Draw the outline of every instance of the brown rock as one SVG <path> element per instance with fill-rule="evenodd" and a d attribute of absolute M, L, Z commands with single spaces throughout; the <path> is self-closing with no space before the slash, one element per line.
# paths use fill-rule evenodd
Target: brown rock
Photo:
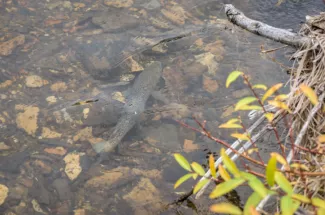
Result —
<path fill-rule="evenodd" d="M 42 137 L 45 138 L 59 138 L 63 135 L 61 134 L 56 132 L 49 129 L 50 128 L 44 127 L 43 126 L 42 133 Z"/>
<path fill-rule="evenodd" d="M 5 42 L 0 43 L 0 55 L 3 56 L 7 56 L 11 54 L 16 47 L 25 43 L 25 36 L 23 35 L 18 35 L 20 36 L 15 37 L 12 39 Z"/>

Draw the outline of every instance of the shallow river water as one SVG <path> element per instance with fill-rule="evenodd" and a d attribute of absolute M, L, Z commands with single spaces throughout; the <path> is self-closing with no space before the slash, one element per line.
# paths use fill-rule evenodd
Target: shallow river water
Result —
<path fill-rule="evenodd" d="M 220 146 L 197 132 L 182 126 L 180 122 L 198 128 L 196 120 L 203 122 L 214 137 L 231 142 L 235 140 L 229 137 L 231 132 L 217 128 L 220 124 L 237 115 L 232 105 L 241 98 L 251 94 L 241 79 L 227 89 L 224 82 L 231 71 L 238 70 L 245 72 L 253 83 L 262 83 L 270 86 L 288 80 L 287 71 L 291 64 L 288 57 L 295 51 L 288 47 L 266 54 L 261 54 L 261 49 L 273 49 L 284 45 L 253 35 L 230 24 L 224 14 L 223 5 L 231 3 L 250 17 L 281 28 L 298 30 L 306 15 L 314 15 L 325 9 L 323 0 L 286 0 L 277 6 L 277 1 L 251 0 L 208 1 L 188 0 L 79 0 L 65 1 L 55 0 L 38 1 L 34 0 L 0 0 L 0 198 L 0 214 L 34 214 L 209 214 L 208 208 L 214 201 L 208 199 L 208 192 L 197 200 L 190 198 L 181 205 L 168 205 L 193 187 L 194 181 L 189 181 L 174 191 L 173 186 L 177 179 L 186 173 L 174 160 L 173 153 L 181 153 L 189 160 L 205 165 L 210 152 L 218 155 Z M 109 138 L 114 127 L 122 114 L 122 110 L 134 81 L 151 61 L 159 61 L 162 65 L 161 77 L 136 124 L 122 140 L 118 151 L 110 153 L 107 159 L 100 164 L 96 163 L 97 156 L 91 146 Z M 251 191 L 243 187 L 227 199 L 241 205 Z M 267 134 L 258 146 L 262 154 L 277 148 Z M 252 123 L 246 119 L 247 127 Z M 247 112 L 241 115 L 247 119 Z"/>

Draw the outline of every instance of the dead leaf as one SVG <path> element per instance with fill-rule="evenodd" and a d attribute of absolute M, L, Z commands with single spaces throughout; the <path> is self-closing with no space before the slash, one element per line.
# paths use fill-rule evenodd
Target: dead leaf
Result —
<path fill-rule="evenodd" d="M 214 80 L 205 75 L 203 75 L 203 87 L 207 92 L 211 93 L 211 94 L 216 92 L 219 87 L 219 86 L 216 80 Z"/>
<path fill-rule="evenodd" d="M 46 100 L 49 104 L 53 104 L 57 102 L 57 98 L 54 96 L 50 96 L 46 98 Z"/>
<path fill-rule="evenodd" d="M 224 111 L 221 116 L 221 118 L 225 118 L 229 116 L 234 112 L 235 112 L 234 107 L 232 106 L 228 106 L 230 107 L 227 107 Z"/>
<path fill-rule="evenodd" d="M 171 29 L 172 27 L 167 21 L 161 18 L 150 17 L 149 20 L 153 26 L 158 27 L 156 28 L 167 29 Z"/>
<path fill-rule="evenodd" d="M 130 68 L 131 72 L 138 72 L 143 71 L 144 68 L 136 61 L 132 58 L 132 56 L 130 57 L 125 61 L 126 65 Z"/>
<path fill-rule="evenodd" d="M 13 81 L 11 80 L 7 80 L 5 81 L 0 84 L 0 88 L 6 88 L 12 85 Z"/>
<path fill-rule="evenodd" d="M 47 26 L 45 27 L 52 26 L 62 23 L 62 20 L 56 19 L 47 19 L 44 21 L 44 25 Z"/>
<path fill-rule="evenodd" d="M 32 163 L 36 166 L 34 167 L 37 167 L 41 170 L 43 174 L 50 174 L 52 172 L 52 168 L 48 165 L 42 161 L 40 160 L 36 160 Z"/>
<path fill-rule="evenodd" d="M 105 0 L 104 3 L 104 4 L 108 6 L 112 6 L 118 8 L 120 8 L 129 7 L 133 5 L 133 0 Z"/>
<path fill-rule="evenodd" d="M 180 6 L 179 5 L 175 5 L 168 9 L 162 9 L 161 12 L 164 16 L 172 22 L 178 25 L 184 25 L 185 23 L 186 18 L 184 9 Z"/>
<path fill-rule="evenodd" d="M 160 196 L 160 193 L 158 189 L 154 186 L 149 178 L 141 178 L 138 184 L 127 194 L 123 196 L 123 199 L 130 203 L 133 208 L 134 208 L 135 212 L 135 214 L 151 214 L 153 210 L 154 211 L 160 210 L 162 206 L 163 202 Z M 140 208 L 139 205 L 143 205 Z"/>
<path fill-rule="evenodd" d="M 67 152 L 67 150 L 62 147 L 57 147 L 53 148 L 45 148 L 44 151 L 50 154 L 53 154 L 62 156 L 66 154 Z"/>
<path fill-rule="evenodd" d="M 0 55 L 3 56 L 7 56 L 11 54 L 15 48 L 25 43 L 25 37 L 24 35 L 20 35 L 8 41 L 0 43 Z"/>
<path fill-rule="evenodd" d="M 2 205 L 5 201 L 8 195 L 8 191 L 9 191 L 8 187 L 2 184 L 0 184 L 0 205 Z"/>
<path fill-rule="evenodd" d="M 209 52 L 205 52 L 207 53 L 203 53 L 199 55 L 196 55 L 195 57 L 197 62 L 202 63 L 200 64 L 204 65 L 208 67 L 208 73 L 213 76 L 216 75 L 217 70 L 219 65 L 215 58 L 215 57 L 216 56 Z"/>
<path fill-rule="evenodd" d="M 3 142 L 0 142 L 0 151 L 7 150 L 11 148 Z"/>
<path fill-rule="evenodd" d="M 50 139 L 55 138 L 59 138 L 63 135 L 61 134 L 51 130 L 48 128 L 47 127 L 43 127 L 42 130 L 42 137 L 44 138 L 48 138 Z"/>
<path fill-rule="evenodd" d="M 125 103 L 125 99 L 124 95 L 120 92 L 113 92 L 112 95 L 112 99 L 113 99 L 122 103 Z"/>
<path fill-rule="evenodd" d="M 80 156 L 84 155 L 84 153 L 69 153 L 69 154 L 65 156 L 64 160 L 66 165 L 65 168 L 65 172 L 71 181 L 77 178 L 81 172 L 82 171 L 82 167 L 80 165 Z"/>
<path fill-rule="evenodd" d="M 197 150 L 199 149 L 199 145 L 197 144 L 193 144 L 193 142 L 194 141 L 190 140 L 185 139 L 184 142 L 183 148 L 186 153 L 192 152 Z"/>
<path fill-rule="evenodd" d="M 25 82 L 27 87 L 34 88 L 38 88 L 43 86 L 44 85 L 48 83 L 47 81 L 43 80 L 40 76 L 36 75 L 29 75 L 31 76 L 27 76 Z"/>
<path fill-rule="evenodd" d="M 213 53 L 211 54 L 215 55 L 216 60 L 219 61 L 223 59 L 223 56 L 225 51 L 224 46 L 224 42 L 221 40 L 216 40 L 215 42 L 207 44 L 204 48 L 205 51 L 208 52 Z"/>
<path fill-rule="evenodd" d="M 90 109 L 89 108 L 85 108 L 84 110 L 83 108 L 83 114 L 85 120 L 86 118 L 87 120 L 88 116 Z"/>
<path fill-rule="evenodd" d="M 38 127 L 37 122 L 38 118 L 39 108 L 38 107 L 30 106 L 26 106 L 28 107 L 24 107 L 24 112 L 22 113 L 18 113 L 16 119 L 16 123 L 18 127 L 24 129 L 29 135 L 33 135 L 34 136 L 36 131 Z"/>
<path fill-rule="evenodd" d="M 62 92 L 66 90 L 67 88 L 66 83 L 62 82 L 57 82 L 51 85 L 51 90 L 55 92 Z"/>

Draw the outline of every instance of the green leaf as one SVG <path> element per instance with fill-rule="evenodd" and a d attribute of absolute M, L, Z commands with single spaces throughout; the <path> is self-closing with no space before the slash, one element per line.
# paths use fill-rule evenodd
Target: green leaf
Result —
<path fill-rule="evenodd" d="M 224 164 L 229 171 L 236 177 L 239 176 L 240 171 L 238 169 L 236 165 L 229 157 L 226 153 L 224 148 L 222 148 L 220 153 Z"/>
<path fill-rule="evenodd" d="M 268 91 L 265 91 L 267 92 L 263 95 L 262 99 L 262 103 L 264 103 L 265 100 L 274 94 L 277 90 L 281 88 L 283 84 L 282 83 L 278 83 L 280 84 L 277 84 L 268 89 Z"/>
<path fill-rule="evenodd" d="M 267 182 L 271 187 L 274 186 L 274 180 L 275 180 L 274 178 L 276 170 L 276 166 L 277 162 L 276 157 L 271 157 L 268 162 L 266 169 L 266 178 Z"/>
<path fill-rule="evenodd" d="M 246 97 L 237 102 L 236 106 L 235 107 L 235 111 L 240 110 L 241 107 L 244 106 L 245 106 L 257 100 L 257 98 L 253 97 Z"/>
<path fill-rule="evenodd" d="M 249 180 L 248 183 L 248 185 L 257 193 L 263 198 L 264 198 L 268 195 L 268 191 L 265 187 L 263 183 L 257 178 L 253 180 Z"/>
<path fill-rule="evenodd" d="M 229 180 L 222 183 L 218 184 L 210 194 L 209 198 L 216 198 L 221 196 L 229 192 L 245 182 L 245 180 L 241 178 L 236 178 Z"/>
<path fill-rule="evenodd" d="M 267 90 L 267 86 L 266 86 L 262 84 L 257 84 L 253 86 L 253 89 L 260 89 Z"/>
<path fill-rule="evenodd" d="M 216 169 L 214 163 L 215 163 L 214 156 L 211 154 L 210 153 L 209 160 L 209 167 L 211 174 L 213 178 L 216 178 Z"/>
<path fill-rule="evenodd" d="M 245 204 L 244 209 L 244 215 L 250 215 L 250 208 L 252 207 L 256 208 L 256 207 L 263 198 L 257 193 L 255 191 L 254 193 L 250 195 Z"/>
<path fill-rule="evenodd" d="M 312 198 L 311 201 L 312 205 L 313 205 L 320 208 L 325 209 L 325 201 L 319 198 Z"/>
<path fill-rule="evenodd" d="M 275 181 L 280 187 L 280 188 L 288 194 L 292 194 L 293 193 L 293 189 L 292 186 L 285 176 L 280 172 L 275 172 Z"/>
<path fill-rule="evenodd" d="M 203 176 L 205 173 L 205 171 L 201 165 L 195 162 L 194 161 L 191 165 L 194 171 L 201 176 Z"/>
<path fill-rule="evenodd" d="M 243 72 L 238 71 L 235 71 L 231 72 L 227 78 L 226 83 L 226 88 L 228 88 L 232 82 L 234 82 L 237 78 L 243 74 Z"/>
<path fill-rule="evenodd" d="M 205 185 L 209 182 L 209 179 L 205 179 L 207 178 L 204 179 L 199 181 L 195 186 L 193 190 L 194 195 L 195 194 Z"/>
<path fill-rule="evenodd" d="M 239 110 L 245 110 L 243 111 L 248 110 L 262 110 L 262 107 L 257 105 L 243 105 L 245 106 L 241 106 Z"/>
<path fill-rule="evenodd" d="M 246 180 L 248 181 L 257 179 L 257 177 L 252 174 L 245 172 L 240 172 L 240 176 Z"/>
<path fill-rule="evenodd" d="M 179 164 L 181 167 L 190 172 L 192 171 L 189 163 L 186 158 L 181 155 L 182 154 L 175 153 L 174 156 L 176 160 Z"/>
<path fill-rule="evenodd" d="M 180 186 L 180 185 L 186 181 L 190 178 L 192 177 L 192 173 L 189 173 L 183 176 L 177 180 L 174 186 L 174 190 L 175 189 Z"/>
<path fill-rule="evenodd" d="M 215 213 L 227 214 L 236 215 L 241 215 L 242 213 L 242 212 L 238 207 L 233 205 L 229 203 L 225 203 L 225 202 L 223 203 L 215 204 L 210 207 L 210 210 Z"/>
<path fill-rule="evenodd" d="M 223 179 L 226 181 L 230 180 L 231 178 L 230 176 L 224 167 L 220 164 L 219 163 L 218 170 L 218 171 L 220 175 L 222 178 Z"/>
<path fill-rule="evenodd" d="M 291 196 L 292 198 L 297 200 L 303 203 L 307 203 L 307 204 L 311 202 L 311 200 L 307 197 L 303 195 L 299 194 L 297 194 L 293 193 Z"/>
<path fill-rule="evenodd" d="M 295 211 L 299 208 L 299 203 L 295 202 L 294 202 L 292 198 L 288 196 L 283 196 L 280 201 L 280 206 L 282 214 L 283 215 L 293 215 Z M 297 206 L 298 204 L 298 208 Z"/>

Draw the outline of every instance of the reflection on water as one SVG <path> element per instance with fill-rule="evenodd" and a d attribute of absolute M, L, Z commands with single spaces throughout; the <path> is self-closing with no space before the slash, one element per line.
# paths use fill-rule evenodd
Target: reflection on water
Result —
<path fill-rule="evenodd" d="M 254 82 L 270 85 L 288 79 L 283 69 L 259 52 L 262 44 L 266 47 L 279 47 L 276 43 L 255 36 L 236 28 L 223 19 L 223 3 L 216 1 L 206 2 L 192 1 L 139 0 L 31 1 L 0 1 L 1 16 L 0 21 L 0 97 L 1 101 L 0 112 L 0 154 L 0 182 L 4 200 L 0 208 L 2 214 L 70 214 L 145 214 L 160 213 L 174 214 L 174 210 L 163 207 L 178 196 L 173 189 L 173 183 L 184 173 L 173 160 L 172 152 L 182 152 L 190 160 L 206 163 L 206 150 L 217 151 L 220 147 L 198 134 L 179 125 L 177 119 L 196 127 L 193 115 L 200 121 L 207 120 L 206 125 L 212 134 L 222 139 L 228 139 L 228 133 L 215 128 L 229 117 L 234 116 L 231 104 L 249 93 L 244 84 L 237 84 L 226 90 L 223 83 L 231 70 L 239 69 L 247 73 Z M 115 125 L 123 113 L 122 108 L 131 94 L 130 89 L 138 75 L 152 61 L 162 61 L 163 68 L 160 80 L 146 103 L 146 109 L 135 126 L 121 142 L 118 153 L 112 153 L 102 165 L 96 164 L 96 155 L 91 146 L 109 138 Z M 297 29 L 304 16 L 320 11 L 324 6 L 322 1 L 287 1 L 276 8 L 276 1 L 246 1 L 228 1 L 252 17 L 280 27 Z M 194 203 L 201 206 L 197 210 L 205 214 L 210 201 L 204 198 Z M 193 207 L 178 209 L 185 213 L 192 213 Z M 179 189 L 187 192 L 191 184 Z M 244 190 L 240 197 L 247 197 Z"/>

